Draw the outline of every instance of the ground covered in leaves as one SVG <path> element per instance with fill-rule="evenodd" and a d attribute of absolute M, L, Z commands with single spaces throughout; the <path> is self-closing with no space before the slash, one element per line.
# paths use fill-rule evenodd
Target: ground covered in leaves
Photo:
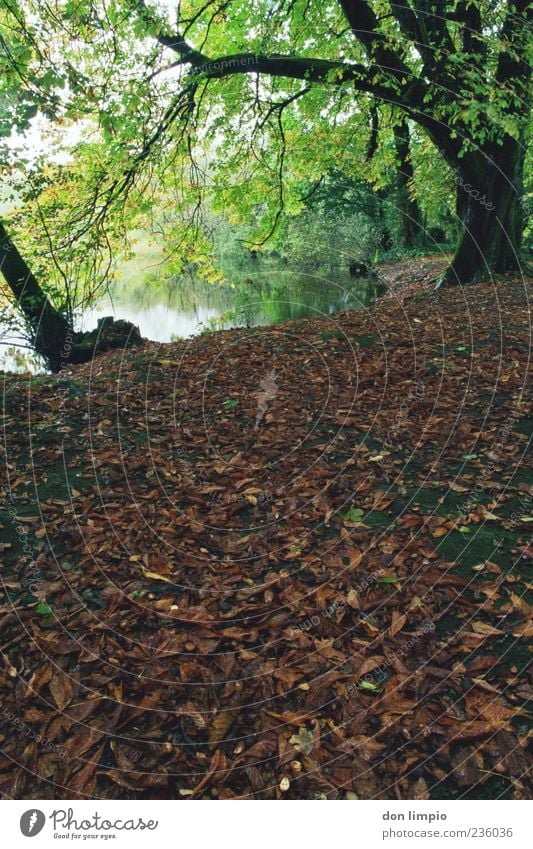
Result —
<path fill-rule="evenodd" d="M 0 792 L 14 798 L 295 798 L 370 799 L 523 798 L 528 796 L 528 728 L 531 561 L 531 488 L 525 460 L 530 424 L 526 378 L 530 348 L 530 319 L 525 281 L 512 279 L 434 294 L 423 284 L 394 289 L 371 309 L 301 320 L 274 327 L 224 331 L 183 342 L 106 355 L 55 377 L 5 375 L 3 384 L 6 493 L 1 514 L 3 588 L 0 627 Z"/>

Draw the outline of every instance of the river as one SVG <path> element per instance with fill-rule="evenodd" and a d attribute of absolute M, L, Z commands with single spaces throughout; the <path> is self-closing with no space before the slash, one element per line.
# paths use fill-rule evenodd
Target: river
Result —
<path fill-rule="evenodd" d="M 343 310 L 364 308 L 382 292 L 383 288 L 375 279 L 353 278 L 345 274 L 296 272 L 269 262 L 257 262 L 225 272 L 227 282 L 210 284 L 190 276 L 157 281 L 142 272 L 131 276 L 123 273 L 110 290 L 85 311 L 78 321 L 78 329 L 91 329 L 101 316 L 112 315 L 117 319 L 127 319 L 139 327 L 142 336 L 155 341 L 168 342 L 223 328 L 274 324 L 307 316 L 330 315 Z M 7 371 L 45 371 L 44 367 L 28 350 L 16 345 L 12 332 L 0 326 L 0 368 Z"/>

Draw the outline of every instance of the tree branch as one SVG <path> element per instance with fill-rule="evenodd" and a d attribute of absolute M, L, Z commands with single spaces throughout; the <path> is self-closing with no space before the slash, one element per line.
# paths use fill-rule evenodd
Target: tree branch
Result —
<path fill-rule="evenodd" d="M 422 107 L 423 91 L 414 98 L 412 89 L 408 92 L 400 89 L 397 78 L 413 83 L 413 74 L 394 51 L 377 51 L 385 64 L 376 61 L 367 65 L 315 58 L 276 54 L 269 55 L 244 53 L 212 58 L 191 46 L 180 32 L 169 34 L 160 32 L 153 35 L 161 45 L 177 53 L 183 63 L 192 65 L 191 75 L 201 74 L 205 79 L 219 79 L 238 73 L 256 73 L 304 80 L 308 82 L 337 84 L 352 82 L 356 90 L 368 93 L 406 109 Z M 148 8 L 144 0 L 132 0 L 132 5 L 152 30 L 157 23 L 154 12 Z M 391 71 L 391 80 L 387 79 L 386 71 Z M 390 61 L 391 67 L 387 66 L 385 60 Z M 381 77 L 381 82 L 376 82 L 376 77 Z M 423 84 L 415 78 L 417 85 Z"/>
<path fill-rule="evenodd" d="M 355 37 L 363 46 L 370 61 L 378 65 L 383 74 L 390 74 L 397 80 L 401 82 L 406 80 L 411 81 L 413 76 L 412 72 L 399 55 L 388 43 L 384 35 L 379 30 L 379 20 L 367 0 L 338 0 L 339 3 Z"/>
<path fill-rule="evenodd" d="M 424 65 L 425 72 L 433 66 L 433 53 L 426 40 L 426 35 L 419 19 L 407 0 L 395 0 L 391 5 L 392 12 L 404 36 L 409 39 L 421 55 Z"/>
<path fill-rule="evenodd" d="M 455 156 L 459 147 L 457 142 L 453 142 L 446 127 L 429 114 L 425 98 L 430 90 L 426 82 L 415 75 L 396 52 L 388 46 L 379 30 L 379 22 L 369 4 L 360 0 L 339 0 L 346 13 L 353 32 L 364 45 L 370 60 L 368 65 L 316 58 L 287 55 L 242 53 L 213 58 L 191 46 L 179 31 L 171 35 L 157 31 L 158 20 L 154 12 L 147 7 L 144 0 L 131 0 L 133 6 L 149 26 L 153 36 L 160 44 L 176 53 L 184 63 L 192 66 L 188 76 L 193 79 L 222 79 L 235 74 L 252 73 L 303 80 L 309 83 L 337 85 L 351 83 L 355 90 L 374 96 L 401 109 L 426 130 L 438 146 L 451 157 Z"/>
<path fill-rule="evenodd" d="M 522 100 L 522 107 L 514 111 L 526 113 L 529 96 L 529 82 L 531 78 L 531 68 L 524 56 L 525 51 L 519 50 L 519 42 L 521 38 L 526 42 L 530 34 L 533 21 L 533 8 L 528 0 L 507 0 L 507 15 L 501 31 L 499 37 L 504 46 L 500 55 L 496 72 L 497 83 L 509 85 L 512 83 L 516 92 Z"/>

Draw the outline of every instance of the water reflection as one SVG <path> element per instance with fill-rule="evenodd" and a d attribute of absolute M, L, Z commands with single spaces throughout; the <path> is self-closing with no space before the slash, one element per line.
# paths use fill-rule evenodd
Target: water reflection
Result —
<path fill-rule="evenodd" d="M 104 298 L 91 310 L 86 313 L 84 324 L 88 327 L 94 326 L 97 318 L 109 314 L 132 321 L 138 325 L 143 336 L 158 341 L 170 341 L 176 338 L 184 338 L 209 329 L 274 324 L 307 316 L 323 314 L 330 315 L 342 310 L 363 308 L 382 292 L 382 286 L 374 279 L 336 278 L 268 269 L 261 271 L 254 267 L 253 277 L 242 273 L 231 275 L 227 283 L 210 285 L 200 280 L 182 278 L 168 283 L 164 289 L 152 289 L 146 286 L 116 288 L 112 298 Z"/>
<path fill-rule="evenodd" d="M 209 284 L 192 276 L 159 282 L 138 278 L 132 281 L 124 278 L 116 282 L 112 290 L 85 312 L 79 323 L 80 330 L 94 327 L 98 318 L 107 315 L 128 320 L 139 326 L 142 336 L 155 341 L 166 342 L 211 330 L 242 326 L 268 325 L 308 316 L 331 315 L 342 310 L 364 308 L 382 292 L 381 284 L 374 279 L 353 279 L 348 276 L 337 275 L 333 277 L 290 272 L 286 269 L 281 270 L 255 263 L 249 268 L 226 272 L 227 282 L 220 284 Z M 0 367 L 9 370 L 40 370 L 36 364 L 20 358 L 27 353 L 21 350 L 13 357 L 3 344 L 0 353 Z"/>

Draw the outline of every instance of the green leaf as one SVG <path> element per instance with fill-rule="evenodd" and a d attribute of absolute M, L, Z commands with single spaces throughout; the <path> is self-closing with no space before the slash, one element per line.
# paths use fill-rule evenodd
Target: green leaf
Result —
<path fill-rule="evenodd" d="M 359 682 L 358 686 L 360 689 L 375 692 L 379 691 L 380 689 L 379 685 L 373 683 L 368 681 L 364 681 Z"/>
<path fill-rule="evenodd" d="M 350 508 L 342 515 L 345 520 L 357 522 L 361 521 L 361 520 L 364 515 L 364 511 L 359 508 Z"/>

